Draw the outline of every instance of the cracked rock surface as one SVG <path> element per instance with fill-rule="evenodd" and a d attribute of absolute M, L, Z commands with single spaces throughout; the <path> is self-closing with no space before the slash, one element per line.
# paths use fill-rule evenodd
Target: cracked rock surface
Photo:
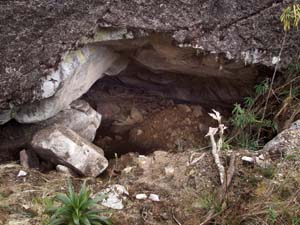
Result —
<path fill-rule="evenodd" d="M 104 156 L 103 150 L 95 145 L 86 140 L 73 131 L 69 129 L 62 126 L 54 125 L 56 126 L 48 127 L 36 133 L 31 141 L 31 145 L 34 151 L 43 159 L 48 161 L 55 165 L 62 164 L 82 175 L 96 177 L 100 174 L 106 169 L 108 165 L 108 161 Z"/>
<path fill-rule="evenodd" d="M 47 75 L 58 69 L 63 53 L 70 49 L 76 49 L 84 40 L 100 38 L 94 28 L 123 28 L 110 37 L 101 37 L 106 40 L 120 38 L 137 38 L 153 32 L 167 33 L 178 43 L 187 43 L 196 46 L 206 52 L 221 53 L 225 55 L 230 59 L 272 66 L 272 58 L 278 55 L 283 35 L 283 30 L 278 18 L 283 10 L 292 0 L 279 1 L 275 0 L 251 0 L 247 1 L 229 0 L 176 0 L 172 1 L 158 0 L 111 1 L 97 0 L 82 1 L 78 0 L 63 1 L 43 0 L 38 1 L 30 0 L 16 0 L 14 1 L 1 1 L 0 6 L 0 55 L 1 59 L 0 66 L 0 108 L 5 109 L 25 103 L 29 103 L 46 97 L 42 91 L 43 81 Z M 293 31 L 289 33 L 282 57 L 282 66 L 286 66 L 296 53 L 296 47 L 299 42 L 299 31 Z M 7 118 L 7 113 L 3 117 Z"/>
<path fill-rule="evenodd" d="M 292 124 L 290 128 L 284 130 L 275 137 L 264 146 L 263 150 L 267 152 L 272 156 L 277 157 L 275 158 L 281 157 L 287 155 L 299 154 L 300 146 L 300 120 L 297 120 Z"/>

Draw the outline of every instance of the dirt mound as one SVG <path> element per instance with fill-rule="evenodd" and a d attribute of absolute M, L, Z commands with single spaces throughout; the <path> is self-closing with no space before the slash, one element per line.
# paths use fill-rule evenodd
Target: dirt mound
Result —
<path fill-rule="evenodd" d="M 184 103 L 175 99 L 171 99 L 152 92 L 148 89 L 138 89 L 119 83 L 115 80 L 108 79 L 96 83 L 84 97 L 102 116 L 102 122 L 95 139 L 95 144 L 103 148 L 107 157 L 114 157 L 115 152 L 120 155 L 129 152 L 138 152 L 142 154 L 148 154 L 156 150 L 161 149 L 168 151 L 182 151 L 185 149 L 199 148 L 198 149 L 208 146 L 208 140 L 204 138 L 208 130 L 208 127 L 214 125 L 213 120 L 207 115 L 207 110 L 199 105 Z"/>

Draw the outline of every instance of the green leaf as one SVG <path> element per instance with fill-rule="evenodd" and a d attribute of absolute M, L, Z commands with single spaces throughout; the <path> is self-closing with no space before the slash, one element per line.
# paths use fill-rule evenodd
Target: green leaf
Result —
<path fill-rule="evenodd" d="M 83 216 L 84 217 L 80 218 L 80 223 L 84 225 L 91 225 L 91 224 L 88 218 Z"/>
<path fill-rule="evenodd" d="M 58 194 L 57 194 L 56 198 L 62 202 L 66 205 L 70 205 L 71 204 L 71 200 L 70 199 L 66 194 L 60 194 L 62 193 Z"/>
<path fill-rule="evenodd" d="M 252 97 L 245 97 L 244 102 L 245 100 L 245 105 L 248 107 L 252 107 L 254 105 L 255 101 Z"/>
<path fill-rule="evenodd" d="M 257 95 L 262 95 L 266 94 L 269 88 L 269 84 L 268 80 L 265 80 L 259 84 L 255 85 L 255 91 Z"/>
<path fill-rule="evenodd" d="M 73 223 L 76 225 L 80 225 L 80 222 L 78 216 L 74 211 L 72 215 Z"/>
<path fill-rule="evenodd" d="M 56 218 L 58 219 L 54 219 L 50 221 L 47 225 L 62 225 L 64 222 L 64 220 L 60 218 Z"/>

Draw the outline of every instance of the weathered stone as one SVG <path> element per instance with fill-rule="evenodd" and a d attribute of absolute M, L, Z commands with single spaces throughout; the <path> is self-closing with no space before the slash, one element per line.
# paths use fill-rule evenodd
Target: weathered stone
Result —
<path fill-rule="evenodd" d="M 22 150 L 20 153 L 20 163 L 23 167 L 28 168 L 39 168 L 40 165 L 38 157 L 34 151 L 30 150 Z"/>
<path fill-rule="evenodd" d="M 55 126 L 48 127 L 36 133 L 31 141 L 31 145 L 33 149 L 39 156 L 45 160 L 49 161 L 54 164 L 61 164 L 73 169 L 73 170 L 82 175 L 88 176 L 95 177 L 102 173 L 106 169 L 108 165 L 108 161 L 104 156 L 103 150 L 84 139 L 77 134 L 73 131 L 67 128 L 57 125 Z"/>
<path fill-rule="evenodd" d="M 114 184 L 109 186 L 105 189 L 100 192 L 99 195 L 102 196 L 107 196 L 107 198 L 104 198 L 101 202 L 102 205 L 109 208 L 120 210 L 124 208 L 123 200 L 124 200 L 128 199 L 125 197 L 129 195 L 129 194 L 126 188 L 126 187 L 123 186 L 118 184 Z"/>
<path fill-rule="evenodd" d="M 28 174 L 26 171 L 20 170 L 17 175 L 17 177 L 26 177 Z"/>
<path fill-rule="evenodd" d="M 49 78 L 58 71 L 64 60 L 63 53 L 70 49 L 76 49 L 83 43 L 101 42 L 111 46 L 114 45 L 123 51 L 127 44 L 120 46 L 119 42 L 126 43 L 127 39 L 144 37 L 151 33 L 159 32 L 170 35 L 177 45 L 182 42 L 182 47 L 191 46 L 202 54 L 212 53 L 226 55 L 225 64 L 229 61 L 239 61 L 239 67 L 241 62 L 273 66 L 272 61 L 273 57 L 278 55 L 284 33 L 279 18 L 284 8 L 294 1 L 290 0 L 279 1 L 269 0 L 250 0 L 246 2 L 237 0 L 231 0 L 185 1 L 181 0 L 167 1 L 160 0 L 138 1 L 116 1 L 92 0 L 88 2 L 77 0 L 71 0 L 67 2 L 43 0 L 37 1 L 15 0 L 17 1 L 2 1 L 0 9 L 0 25 L 1 29 L 0 40 L 2 44 L 0 48 L 0 58 L 4 60 L 0 61 L 0 108 L 6 110 L 24 104 L 28 104 L 40 99 L 51 96 L 60 87 Z M 40 106 L 30 106 L 17 112 L 18 121 L 26 122 L 42 120 L 54 114 L 59 108 L 55 102 L 47 103 L 43 102 Z M 281 59 L 281 66 L 287 66 L 297 53 L 298 31 L 291 31 L 288 35 Z M 131 42 L 130 46 L 139 45 L 144 41 L 139 39 L 138 44 Z M 39 112 L 33 113 L 33 109 L 39 109 Z M 145 52 L 137 53 L 145 56 Z"/>
<path fill-rule="evenodd" d="M 0 148 L 1 156 L 0 161 L 4 161 L 16 159 L 21 149 L 26 147 L 26 146 L 31 140 L 33 136 L 37 131 L 54 124 L 60 124 L 74 131 L 82 137 L 90 141 L 93 141 L 97 130 L 100 125 L 101 121 L 101 115 L 94 110 L 88 103 L 82 100 L 77 100 L 72 103 L 69 108 L 64 110 L 60 112 L 55 116 L 49 119 L 39 123 L 31 124 L 20 124 L 12 121 L 4 125 L 0 126 Z"/>
<path fill-rule="evenodd" d="M 72 170 L 65 166 L 61 165 L 57 165 L 56 167 L 56 171 L 67 175 L 72 176 L 73 174 Z"/>
<path fill-rule="evenodd" d="M 36 124 L 41 128 L 55 124 L 61 125 L 74 131 L 82 137 L 90 141 L 93 141 L 95 137 L 97 129 L 99 128 L 101 121 L 101 115 L 91 107 L 86 101 L 82 100 L 76 100 L 71 104 L 69 108 L 62 111 L 55 116 L 43 122 Z"/>
<path fill-rule="evenodd" d="M 300 120 L 298 120 L 293 123 L 290 128 L 287 129 L 278 134 L 277 136 L 270 141 L 264 146 L 263 151 L 269 152 L 270 155 L 274 157 L 281 157 L 287 155 L 293 154 L 294 153 L 299 154 L 300 152 Z"/>
<path fill-rule="evenodd" d="M 43 100 L 20 106 L 18 109 L 11 109 L 16 111 L 10 115 L 21 123 L 33 123 L 42 121 L 52 117 L 62 110 L 67 108 L 72 102 L 80 97 L 87 92 L 94 82 L 103 77 L 103 73 L 109 68 L 116 59 L 118 59 L 119 55 L 104 47 L 93 47 L 87 46 L 74 52 L 71 52 L 65 55 L 62 62 L 57 70 L 52 72 L 45 80 L 42 84 L 41 90 L 43 93 Z"/>

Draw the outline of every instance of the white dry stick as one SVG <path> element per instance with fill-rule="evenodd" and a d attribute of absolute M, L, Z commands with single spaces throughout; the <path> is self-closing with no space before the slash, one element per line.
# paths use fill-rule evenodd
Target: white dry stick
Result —
<path fill-rule="evenodd" d="M 223 185 L 225 181 L 226 177 L 225 169 L 221 162 L 220 156 L 220 152 L 222 147 L 223 141 L 223 137 L 224 131 L 227 127 L 221 122 L 221 116 L 219 112 L 213 109 L 212 108 L 213 113 L 209 113 L 209 114 L 213 119 L 218 121 L 219 127 L 220 128 L 209 128 L 209 131 L 206 136 L 209 136 L 211 141 L 212 147 L 212 152 L 214 159 L 219 171 L 221 184 Z M 214 136 L 219 130 L 219 139 L 217 143 L 216 142 Z"/>
<path fill-rule="evenodd" d="M 219 137 L 217 149 L 219 153 L 222 148 L 223 142 L 223 137 L 224 131 L 227 127 L 219 121 Z"/>
<path fill-rule="evenodd" d="M 218 129 L 219 128 L 215 128 L 209 127 L 209 132 L 205 135 L 208 136 L 209 136 L 211 141 L 212 147 L 212 152 L 214 159 L 215 162 L 217 166 L 219 171 L 221 184 L 223 185 L 225 176 L 225 169 L 221 162 L 219 154 L 219 152 L 214 136 L 217 133 Z"/>

